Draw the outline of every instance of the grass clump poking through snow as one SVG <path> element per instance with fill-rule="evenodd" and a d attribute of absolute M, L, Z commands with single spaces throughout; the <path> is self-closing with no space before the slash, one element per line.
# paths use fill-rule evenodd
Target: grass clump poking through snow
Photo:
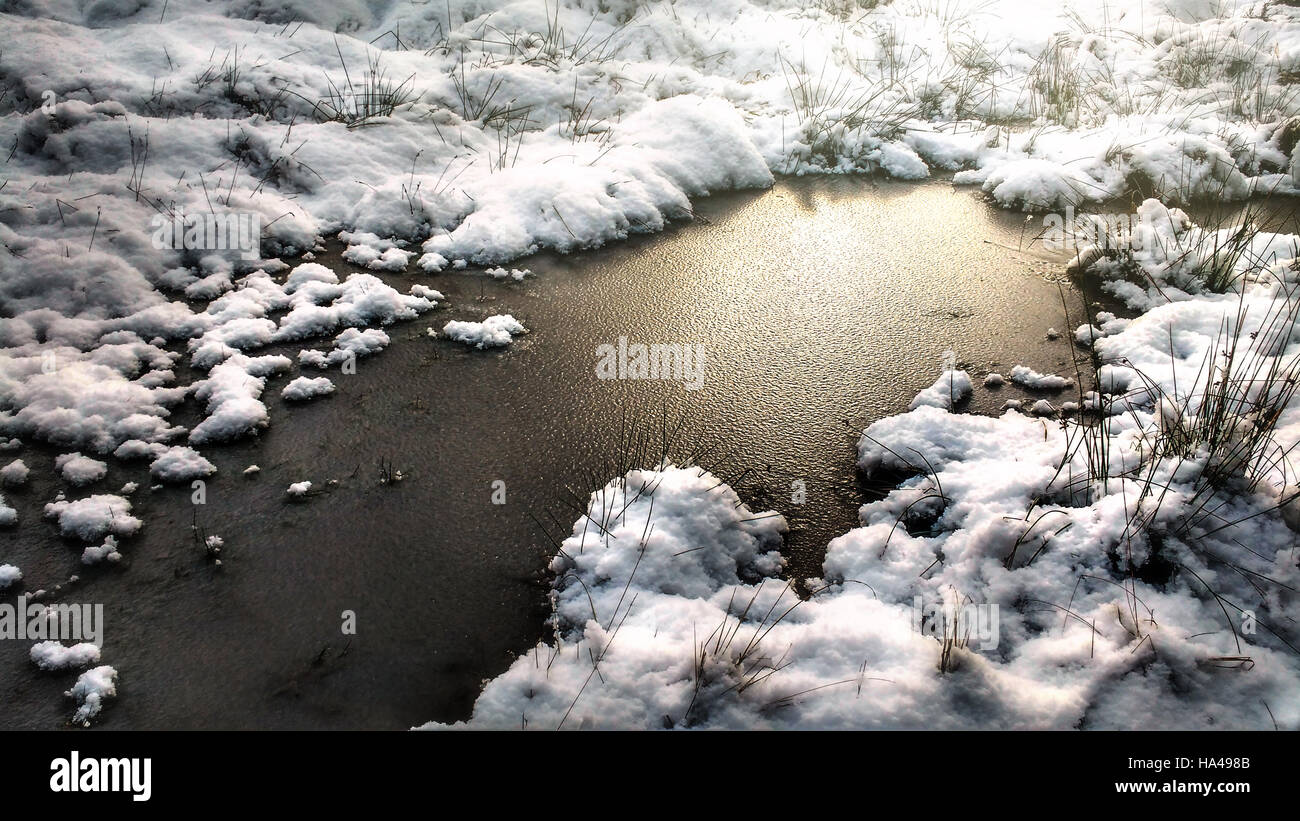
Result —
<path fill-rule="evenodd" d="M 1253 491 L 1268 481 L 1285 488 L 1297 482 L 1289 459 L 1296 446 L 1289 433 L 1279 437 L 1279 427 L 1288 419 L 1300 380 L 1300 353 L 1289 348 L 1300 311 L 1300 293 L 1282 292 L 1277 299 L 1263 301 L 1242 296 L 1234 312 L 1222 315 L 1217 331 L 1205 337 L 1207 345 L 1194 372 L 1186 371 L 1180 385 L 1177 365 L 1167 377 L 1147 372 L 1122 358 L 1102 374 L 1114 383 L 1124 382 L 1127 389 L 1105 400 L 1103 413 L 1130 416 L 1136 425 L 1137 460 L 1123 466 L 1113 466 L 1103 443 L 1105 422 L 1087 432 L 1090 461 L 1089 480 L 1103 484 L 1124 476 L 1139 478 L 1138 507 L 1146 500 L 1155 500 L 1154 509 L 1170 491 L 1169 482 L 1175 478 L 1193 488 L 1188 516 L 1177 525 L 1181 532 L 1215 517 L 1209 499 L 1219 490 Z M 1170 359 L 1177 362 L 1174 323 L 1169 324 Z M 1136 415 L 1139 408 L 1148 410 L 1150 418 Z M 1153 508 L 1144 517 L 1149 522 L 1157 513 Z"/>
<path fill-rule="evenodd" d="M 1137 208 L 1134 222 L 1115 225 L 1094 216 L 1078 237 L 1080 251 L 1070 266 L 1079 273 L 1090 270 L 1104 277 L 1103 287 L 1138 308 L 1178 299 L 1182 293 L 1231 293 L 1242 289 L 1274 264 L 1300 256 L 1300 239 L 1285 230 L 1300 231 L 1300 223 L 1293 214 L 1282 219 L 1277 212 L 1290 213 L 1290 208 L 1271 193 L 1238 207 L 1218 202 L 1195 224 L 1184 211 L 1149 198 Z"/>
<path fill-rule="evenodd" d="M 343 83 L 341 87 L 326 75 L 327 93 L 313 105 L 313 113 L 319 122 L 340 122 L 351 128 L 368 125 L 376 119 L 390 117 L 398 110 L 407 106 L 421 96 L 414 86 L 415 73 L 400 81 L 389 76 L 380 53 L 372 52 L 367 53 L 367 67 L 355 81 L 336 39 L 335 46 L 343 72 Z"/>

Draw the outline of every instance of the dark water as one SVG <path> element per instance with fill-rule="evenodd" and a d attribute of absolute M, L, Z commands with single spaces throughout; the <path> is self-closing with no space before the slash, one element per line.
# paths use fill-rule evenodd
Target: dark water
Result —
<path fill-rule="evenodd" d="M 1081 296 L 1064 284 L 1070 319 L 1063 316 L 1060 262 L 1027 248 L 1036 226 L 945 183 L 901 184 L 844 179 L 783 180 L 772 191 L 726 194 L 699 202 L 696 222 L 575 257 L 545 254 L 515 264 L 537 274 L 522 283 L 499 283 L 471 273 L 386 278 L 404 290 L 418 280 L 444 291 L 451 307 L 389 329 L 394 344 L 347 376 L 331 369 L 336 395 L 290 407 L 277 398 L 286 376 L 267 386 L 273 426 L 257 438 L 205 452 L 221 469 L 209 482 L 207 505 L 192 507 L 186 486 L 148 493 L 144 470 L 116 464 L 93 492 L 113 492 L 130 478 L 145 485 L 133 498 L 146 528 L 125 545 L 120 566 L 86 569 L 78 564 L 80 546 L 60 540 L 39 510 L 59 490 L 49 471 L 53 454 L 30 446 L 20 454 L 34 470 L 30 487 L 6 494 L 21 516 L 18 527 L 0 534 L 0 558 L 23 568 L 27 592 L 79 573 L 83 581 L 62 599 L 105 603 L 105 661 L 120 671 L 119 698 L 103 712 L 98 726 L 118 728 L 393 728 L 467 717 L 481 680 L 498 673 L 541 636 L 550 543 L 537 522 L 560 534 L 576 517 L 568 493 L 584 497 L 619 464 L 668 451 L 680 460 L 695 452 L 758 509 L 778 508 L 792 523 L 787 549 L 793 576 L 817 574 L 826 541 L 852 527 L 866 494 L 854 468 L 856 436 L 870 421 L 904 410 L 912 396 L 935 379 L 946 348 L 976 375 L 1022 363 L 1043 371 L 1073 373 L 1068 330 L 1082 321 Z M 73 709 L 62 693 L 76 677 L 38 674 L 26 660 L 29 642 L 0 642 L 0 727 L 60 728 Z M 673 381 L 604 381 L 595 377 L 596 348 L 624 336 L 635 342 L 704 344 L 704 387 L 694 392 Z M 510 312 L 532 330 L 507 350 L 485 353 L 424 335 L 428 326 Z M 192 521 L 225 539 L 222 569 L 209 564 L 189 534 Z M 991 413 L 1020 391 L 977 389 L 970 410 Z M 286 486 L 310 479 L 320 491 L 301 503 L 285 502 Z M 381 461 L 408 478 L 390 486 L 378 482 Z M 343 610 L 356 611 L 358 635 L 341 635 Z M 806 483 L 807 503 L 792 504 L 794 480 Z M 506 504 L 491 503 L 496 480 L 505 482 Z M 345 274 L 346 265 L 334 253 L 320 259 Z M 240 474 L 252 462 L 263 468 L 254 480 Z M 1049 326 L 1068 333 L 1048 342 Z"/>

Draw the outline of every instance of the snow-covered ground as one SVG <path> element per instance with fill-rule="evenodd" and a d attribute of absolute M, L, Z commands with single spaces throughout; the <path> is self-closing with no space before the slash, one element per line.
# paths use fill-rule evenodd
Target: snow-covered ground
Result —
<path fill-rule="evenodd" d="M 1217 444 L 1200 454 L 1207 426 L 1198 391 L 1233 383 L 1253 403 L 1290 377 L 1294 237 L 1258 236 L 1224 268 L 1174 206 L 1196 195 L 1228 200 L 1297 192 L 1300 11 L 1281 3 L 1202 0 L 1037 3 L 1012 0 L 608 0 L 399 2 L 57 0 L 11 6 L 0 17 L 0 143 L 7 149 L 0 204 L 0 430 L 7 451 L 40 441 L 56 447 L 70 495 L 45 506 L 63 534 L 87 541 L 86 560 L 110 556 L 142 525 L 125 497 L 95 489 L 109 459 L 147 458 L 160 481 L 192 481 L 216 469 L 197 449 L 256 434 L 273 422 L 262 398 L 271 377 L 303 371 L 283 395 L 305 400 L 335 387 L 318 369 L 349 364 L 390 344 L 380 327 L 426 314 L 445 301 L 428 283 L 437 272 L 471 268 L 521 281 L 531 272 L 503 266 L 536 250 L 579 251 L 690 217 L 691 199 L 722 190 L 770 185 L 776 174 L 875 172 L 916 180 L 942 170 L 1008 208 L 1057 209 L 1132 199 L 1159 246 L 1139 253 L 1082 252 L 1078 262 L 1144 317 L 1089 317 L 1074 336 L 1106 362 L 1095 394 L 1074 375 L 1011 370 L 1016 383 L 1080 394 L 1059 407 L 1109 416 L 1099 433 L 1010 411 L 995 421 L 951 412 L 974 389 L 968 374 L 950 367 L 904 416 L 880 421 L 862 439 L 862 466 L 925 474 L 863 512 L 863 526 L 830 545 L 823 588 L 763 636 L 762 645 L 796 647 L 779 673 L 727 687 L 764 653 L 720 644 L 695 666 L 696 642 L 726 622 L 731 594 L 765 612 L 782 585 L 735 574 L 774 575 L 770 530 L 712 515 L 691 469 L 659 471 L 663 495 L 717 529 L 695 523 L 691 557 L 623 582 L 643 602 L 631 614 L 609 601 L 593 624 L 558 624 L 565 642 L 587 642 L 545 702 L 521 714 L 557 721 L 568 680 L 601 669 L 570 718 L 641 726 L 783 722 L 890 726 L 1090 726 L 1140 724 L 1149 698 L 1170 706 L 1172 723 L 1256 724 L 1261 703 L 1279 724 L 1297 726 L 1294 657 L 1267 643 L 1269 633 L 1206 636 L 1209 615 L 1251 602 L 1261 625 L 1285 624 L 1286 585 L 1296 570 L 1289 533 L 1274 510 L 1218 531 L 1200 518 L 1264 511 L 1292 481 L 1288 449 L 1300 433 L 1288 391 L 1266 423 L 1282 456 L 1248 462 Z M 1002 605 L 1004 642 L 993 656 L 957 652 L 968 687 L 946 689 L 915 630 L 890 633 L 915 596 L 948 594 Z M 1164 484 L 1155 512 L 1133 499 L 1130 475 L 1079 490 L 1058 475 L 1095 474 L 1098 449 L 1112 466 Z M 441 323 L 445 336 L 479 346 L 506 344 L 523 326 L 498 317 Z M 476 721 L 517 725 L 518 665 L 485 692 Z M 1159 537 L 1175 581 L 1138 592 L 1133 570 L 1152 552 L 1148 514 L 1173 529 Z M 313 260 L 335 236 L 353 264 L 413 277 L 400 291 L 371 273 L 341 276 Z M 1257 446 L 1261 417 L 1234 406 L 1212 435 Z M 1205 358 L 1223 353 L 1224 319 L 1241 347 L 1217 384 Z M 1022 551 L 1050 527 L 1054 544 L 1023 566 L 1005 558 L 1006 539 Z M 578 560 L 563 576 L 596 588 L 616 577 Z M 92 716 L 115 677 L 92 670 L 84 716 Z M 907 535 L 889 522 L 928 510 L 929 535 Z M 1050 627 L 1028 598 L 1066 608 L 1062 626 Z M 204 411 L 190 428 L 170 420 L 186 401 Z M 695 578 L 693 588 L 663 587 L 668 566 Z M 302 341 L 298 361 L 259 349 Z M 28 468 L 16 460 L 4 469 L 5 484 L 21 484 Z M 611 618 L 626 619 L 626 635 L 610 650 Z M 636 675 L 672 678 L 636 694 Z M 696 516 L 656 509 L 661 526 Z M 1248 672 L 1213 659 L 1250 656 Z M 617 564 L 638 540 L 608 548 Z M 1042 399 L 1033 412 L 1054 416 L 1059 404 Z M 18 515 L 0 496 L 0 525 Z"/>

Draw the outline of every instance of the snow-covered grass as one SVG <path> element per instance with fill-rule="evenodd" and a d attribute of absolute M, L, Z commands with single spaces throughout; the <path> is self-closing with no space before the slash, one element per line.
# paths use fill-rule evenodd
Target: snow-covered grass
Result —
<path fill-rule="evenodd" d="M 1043 208 L 1137 194 L 1178 201 L 1199 194 L 1237 200 L 1259 190 L 1294 192 L 1293 155 L 1300 132 L 1291 80 L 1300 64 L 1300 12 L 1281 4 L 1176 2 L 1026 4 L 1004 0 L 868 4 L 783 4 L 753 0 L 537 4 L 504 0 L 328 6 L 175 1 L 166 7 L 57 4 L 35 16 L 6 13 L 1 64 L 0 122 L 12 147 L 0 200 L 6 322 L 0 337 L 0 434 L 46 440 L 62 448 L 103 455 L 130 441 L 159 445 L 186 435 L 196 447 L 254 433 L 269 424 L 258 383 L 292 365 L 251 354 L 264 345 L 391 323 L 432 309 L 437 293 L 422 284 L 403 295 L 368 274 L 339 278 L 313 261 L 287 272 L 279 257 L 312 254 L 337 232 L 355 263 L 390 271 L 496 266 L 542 248 L 585 249 L 691 216 L 691 199 L 718 190 L 771 184 L 773 173 L 872 172 L 913 179 L 943 168 L 1009 206 Z M 158 223 L 256 216 L 258 247 L 178 247 L 157 241 Z M 203 402 L 209 417 L 187 432 L 166 421 L 187 397 Z M 210 376 L 192 390 L 174 384 L 184 357 Z M 337 365 L 348 348 L 302 356 L 303 365 Z"/>

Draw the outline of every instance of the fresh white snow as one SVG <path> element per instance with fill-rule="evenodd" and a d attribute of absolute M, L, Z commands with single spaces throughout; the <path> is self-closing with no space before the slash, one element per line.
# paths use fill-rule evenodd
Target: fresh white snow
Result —
<path fill-rule="evenodd" d="M 58 641 L 49 640 L 36 643 L 30 649 L 31 660 L 39 668 L 46 671 L 58 671 L 82 667 L 97 663 L 100 659 L 100 648 L 93 643 L 85 642 L 72 645 L 65 645 Z"/>
<path fill-rule="evenodd" d="M 448 338 L 481 349 L 507 346 L 512 342 L 514 336 L 526 332 L 525 327 L 510 314 L 490 316 L 482 322 L 472 321 L 450 321 L 443 326 L 443 334 Z"/>
<path fill-rule="evenodd" d="M 72 718 L 73 723 L 89 726 L 90 720 L 102 711 L 105 701 L 117 696 L 116 685 L 118 671 L 111 666 L 103 665 L 82 672 L 71 689 L 65 693 L 66 697 L 72 698 L 79 704 Z"/>
<path fill-rule="evenodd" d="M 22 573 L 19 568 L 11 564 L 0 564 L 0 590 L 5 589 L 15 584 L 22 579 Z"/>
<path fill-rule="evenodd" d="M 57 520 L 62 535 L 77 537 L 85 541 L 94 541 L 110 534 L 120 537 L 134 535 L 144 523 L 130 514 L 132 506 L 129 500 L 121 496 L 109 494 L 97 494 L 73 501 L 64 499 L 46 504 L 44 508 L 45 517 Z"/>
<path fill-rule="evenodd" d="M 107 473 L 108 465 L 104 462 L 87 457 L 78 452 L 56 456 L 54 464 L 64 479 L 75 487 L 96 482 L 103 478 Z"/>
<path fill-rule="evenodd" d="M 301 376 L 290 381 L 281 391 L 281 395 L 284 400 L 302 402 L 314 398 L 331 394 L 336 390 L 334 384 L 328 377 L 316 377 L 316 378 Z"/>
<path fill-rule="evenodd" d="M 933 384 L 918 394 L 911 402 L 910 407 L 914 409 L 923 406 L 939 407 L 949 409 L 968 398 L 972 392 L 972 380 L 965 370 L 948 369 L 943 371 Z"/>
<path fill-rule="evenodd" d="M 1017 365 L 1012 368 L 1010 379 L 1015 383 L 1034 390 L 1060 391 L 1073 385 L 1073 380 L 1053 374 L 1041 374 L 1026 366 Z"/>
<path fill-rule="evenodd" d="M 192 448 L 184 446 L 175 446 L 166 449 L 155 458 L 150 467 L 150 472 L 155 478 L 167 482 L 187 482 L 214 474 L 217 470 L 216 466 Z"/>
<path fill-rule="evenodd" d="M 27 482 L 30 471 L 28 467 L 22 459 L 15 459 L 0 469 L 0 481 L 3 485 L 12 487 L 24 485 Z"/>

